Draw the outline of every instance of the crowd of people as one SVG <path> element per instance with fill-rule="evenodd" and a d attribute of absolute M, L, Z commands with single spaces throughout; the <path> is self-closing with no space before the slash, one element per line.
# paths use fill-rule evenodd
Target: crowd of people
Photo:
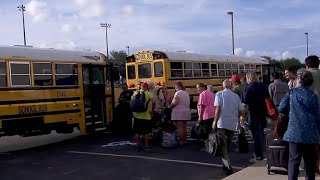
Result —
<path fill-rule="evenodd" d="M 255 72 L 248 72 L 244 75 L 234 74 L 231 78 L 223 81 L 223 90 L 216 92 L 211 84 L 207 86 L 202 83 L 195 84 L 199 97 L 197 105 L 198 117 L 198 123 L 206 128 L 206 132 L 217 131 L 221 140 L 221 148 L 223 168 L 228 175 L 233 173 L 229 156 L 230 148 L 234 133 L 241 128 L 248 129 L 254 142 L 254 156 L 250 161 L 260 161 L 264 159 L 264 154 L 266 147 L 265 129 L 267 125 L 268 110 L 266 104 L 266 98 L 270 98 L 280 114 L 288 114 L 289 118 L 288 127 L 284 135 L 283 140 L 289 142 L 289 155 L 288 178 L 291 180 L 296 180 L 299 172 L 299 166 L 303 156 L 306 173 L 306 178 L 310 180 L 315 178 L 315 170 L 317 155 L 317 147 L 320 142 L 320 81 L 319 58 L 313 55 L 305 59 L 306 69 L 299 69 L 296 74 L 292 68 L 286 68 L 284 74 L 287 82 L 282 81 L 280 72 L 273 73 L 273 82 L 268 86 L 262 83 Z M 175 95 L 171 94 L 166 86 L 156 89 L 153 83 L 142 83 L 139 90 L 135 92 L 130 92 L 125 84 L 123 85 L 124 91 L 120 96 L 119 101 L 124 102 L 130 102 L 131 106 L 136 99 L 142 95 L 146 104 L 146 111 L 142 112 L 132 112 L 134 119 L 133 131 L 134 130 L 136 144 L 135 149 L 140 152 L 143 146 L 145 150 L 150 150 L 149 135 L 152 131 L 153 122 L 157 120 L 161 115 L 163 109 L 170 109 L 170 118 L 174 123 L 178 131 L 179 139 L 179 146 L 184 147 L 187 143 L 187 121 L 191 120 L 190 99 L 188 92 L 186 91 L 182 82 L 178 81 L 174 83 Z M 140 135 L 144 137 L 145 144 L 142 146 Z"/>

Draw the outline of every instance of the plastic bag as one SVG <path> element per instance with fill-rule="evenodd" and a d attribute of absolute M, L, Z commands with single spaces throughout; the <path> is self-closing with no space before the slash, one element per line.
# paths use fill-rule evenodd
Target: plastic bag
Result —
<path fill-rule="evenodd" d="M 162 138 L 162 147 L 169 148 L 173 148 L 177 147 L 178 144 L 177 139 L 177 133 L 175 131 L 171 132 L 163 131 Z"/>

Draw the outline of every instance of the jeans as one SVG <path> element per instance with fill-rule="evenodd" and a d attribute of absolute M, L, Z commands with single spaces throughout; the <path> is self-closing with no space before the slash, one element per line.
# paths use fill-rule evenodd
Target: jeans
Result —
<path fill-rule="evenodd" d="M 263 152 L 265 151 L 266 143 L 265 137 L 264 130 L 251 130 L 251 134 L 254 142 L 254 149 L 256 158 L 261 159 L 259 160 L 263 160 L 264 158 Z"/>
<path fill-rule="evenodd" d="M 301 160 L 302 156 L 303 156 L 305 164 L 306 176 L 306 180 L 315 180 L 315 173 L 316 161 L 317 157 L 316 150 L 317 145 L 315 144 L 306 144 L 289 142 L 289 159 L 288 176 L 288 180 L 296 180 L 298 179 L 299 171 L 299 167 Z"/>

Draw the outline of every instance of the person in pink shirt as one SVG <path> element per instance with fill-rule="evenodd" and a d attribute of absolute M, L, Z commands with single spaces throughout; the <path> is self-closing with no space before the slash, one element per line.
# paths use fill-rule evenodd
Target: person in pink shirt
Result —
<path fill-rule="evenodd" d="M 202 83 L 198 83 L 196 86 L 197 91 L 199 95 L 198 104 L 197 103 L 198 115 L 198 122 L 206 128 L 208 134 L 209 134 L 212 128 L 212 124 L 214 119 L 215 111 L 214 102 L 215 98 L 214 94 L 210 91 L 206 89 L 206 86 Z"/>
<path fill-rule="evenodd" d="M 176 92 L 171 103 L 167 108 L 172 109 L 171 118 L 171 119 L 175 124 L 179 134 L 179 144 L 182 146 L 187 144 L 187 121 L 191 120 L 190 102 L 190 98 L 188 93 L 185 89 L 182 82 L 178 81 L 177 80 L 174 84 L 174 85 Z"/>
<path fill-rule="evenodd" d="M 167 86 L 163 86 L 161 89 L 161 91 L 164 96 L 165 102 L 165 106 L 163 107 L 168 107 L 171 103 L 173 99 L 173 95 L 169 92 Z"/>

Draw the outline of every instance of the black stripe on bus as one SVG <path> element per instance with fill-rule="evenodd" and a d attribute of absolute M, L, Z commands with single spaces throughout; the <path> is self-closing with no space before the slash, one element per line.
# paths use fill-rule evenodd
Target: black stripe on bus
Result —
<path fill-rule="evenodd" d="M 231 76 L 226 76 L 228 77 L 216 77 L 218 78 L 214 77 L 190 77 L 184 78 L 180 77 L 174 78 L 169 78 L 169 80 L 190 80 L 205 79 L 213 79 L 211 80 L 223 79 L 221 80 L 228 79 L 229 77 L 229 80 Z"/>
<path fill-rule="evenodd" d="M 68 98 L 59 98 L 43 99 L 37 99 L 25 100 L 21 100 L 5 101 L 0 101 L 0 105 L 16 104 L 33 103 L 37 103 L 44 102 L 42 103 L 49 102 L 54 102 L 65 101 L 69 101 L 80 100 L 80 97 L 72 97 Z"/>
<path fill-rule="evenodd" d="M 191 97 L 199 96 L 199 94 L 189 94 L 190 98 Z"/>
<path fill-rule="evenodd" d="M 68 110 L 54 111 L 38 113 L 28 114 L 20 114 L 8 115 L 4 115 L 0 116 L 0 119 L 4 120 L 9 119 L 15 119 L 29 117 L 41 116 L 50 115 L 64 114 L 71 113 L 77 113 L 82 111 L 79 109 L 75 109 L 73 110 Z"/>
<path fill-rule="evenodd" d="M 70 86 L 39 86 L 29 87 L 31 86 L 23 87 L 10 87 L 0 88 L 0 91 L 9 91 L 26 90 L 43 90 L 60 89 L 78 89 L 79 87 L 79 85 L 72 85 Z"/>
<path fill-rule="evenodd" d="M 222 88 L 222 84 L 214 84 L 211 86 L 217 87 L 221 86 Z M 194 88 L 197 86 L 195 85 L 193 86 L 183 86 L 186 88 Z M 168 87 L 168 89 L 174 89 L 174 87 Z"/>

